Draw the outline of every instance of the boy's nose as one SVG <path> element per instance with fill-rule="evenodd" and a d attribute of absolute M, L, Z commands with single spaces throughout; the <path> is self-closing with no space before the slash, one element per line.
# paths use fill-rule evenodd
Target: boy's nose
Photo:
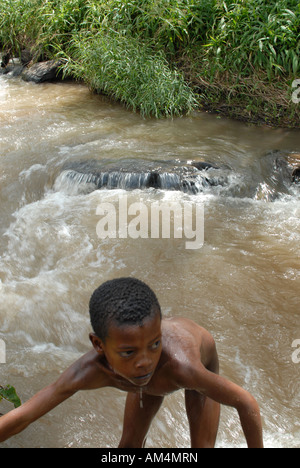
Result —
<path fill-rule="evenodd" d="M 136 368 L 139 369 L 151 370 L 152 362 L 151 358 L 146 354 L 144 354 L 137 360 L 136 364 Z"/>

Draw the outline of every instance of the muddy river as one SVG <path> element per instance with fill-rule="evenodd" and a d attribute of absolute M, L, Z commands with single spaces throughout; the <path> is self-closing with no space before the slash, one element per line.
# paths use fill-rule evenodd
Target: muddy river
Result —
<path fill-rule="evenodd" d="M 172 120 L 145 120 L 104 97 L 92 95 L 83 85 L 69 83 L 59 83 L 36 85 L 1 76 L 0 81 L 0 289 L 0 340 L 6 344 L 5 363 L 0 364 L 0 384 L 14 384 L 23 402 L 54 380 L 67 366 L 90 349 L 88 303 L 92 291 L 106 280 L 123 276 L 134 276 L 148 283 L 156 292 L 165 316 L 183 316 L 193 319 L 209 330 L 215 338 L 220 357 L 222 374 L 251 391 L 261 406 L 266 447 L 300 447 L 299 354 L 293 344 L 300 339 L 299 296 L 300 186 L 286 180 L 278 160 L 280 153 L 300 153 L 300 132 L 263 127 L 258 128 L 203 113 Z M 2 447 L 116 447 L 121 434 L 125 394 L 112 388 L 76 395 L 13 439 L 4 443 Z M 125 199 L 128 206 L 142 206 L 148 214 L 156 203 L 172 203 L 180 207 L 192 206 L 194 218 L 201 206 L 204 243 L 194 248 L 187 248 L 185 236 L 174 233 L 175 218 L 170 218 L 170 236 L 139 234 L 138 227 L 101 238 L 99 234 L 99 206 L 114 207 L 119 221 L 120 201 Z M 147 443 L 147 447 L 189 447 L 189 433 L 182 391 L 166 398 L 151 428 Z M 197 174 L 187 175 L 188 181 L 180 187 L 139 185 L 132 187 L 124 185 L 130 173 L 139 173 L 144 164 L 147 175 L 165 168 L 160 180 L 172 177 L 172 166 L 189 166 L 196 161 L 204 161 L 210 164 Z M 223 407 L 217 447 L 245 447 L 245 442 L 236 411 Z M 122 172 L 116 183 L 98 185 L 101 165 Z M 9 410 L 11 405 L 1 402 L 1 412 Z M 80 173 L 82 162 L 92 169 Z M 125 177 L 122 168 L 125 160 L 128 168 Z"/>

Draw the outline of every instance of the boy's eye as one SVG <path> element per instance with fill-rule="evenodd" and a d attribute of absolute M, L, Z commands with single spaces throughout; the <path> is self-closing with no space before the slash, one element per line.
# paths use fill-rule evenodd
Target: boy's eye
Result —
<path fill-rule="evenodd" d="M 124 351 L 119 353 L 120 356 L 126 358 L 130 357 L 133 353 L 134 352 L 130 350 L 128 351 Z"/>
<path fill-rule="evenodd" d="M 155 350 L 156 349 L 160 346 L 161 341 L 159 340 L 157 340 L 151 347 L 151 349 Z"/>

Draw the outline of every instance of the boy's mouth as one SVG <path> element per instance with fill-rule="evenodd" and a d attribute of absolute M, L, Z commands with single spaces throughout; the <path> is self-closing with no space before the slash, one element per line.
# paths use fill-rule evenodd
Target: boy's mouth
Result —
<path fill-rule="evenodd" d="M 143 384 L 144 382 L 148 382 L 151 378 L 153 374 L 153 372 L 151 372 L 145 375 L 139 376 L 133 378 L 134 381 L 140 384 Z"/>

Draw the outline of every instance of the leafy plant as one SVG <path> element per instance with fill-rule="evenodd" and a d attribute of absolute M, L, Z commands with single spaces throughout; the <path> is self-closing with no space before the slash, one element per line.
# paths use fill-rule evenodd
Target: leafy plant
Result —
<path fill-rule="evenodd" d="M 129 33 L 133 36 L 139 37 L 151 42 L 151 45 L 158 49 L 162 49 L 171 56 L 184 48 L 205 40 L 207 31 L 212 24 L 213 16 L 213 8 L 215 0 L 111 0 L 106 3 L 106 8 L 105 23 L 116 30 L 123 32 Z"/>
<path fill-rule="evenodd" d="M 154 52 L 150 47 L 131 37 L 111 31 L 92 39 L 82 40 L 73 44 L 70 51 L 72 58 L 68 60 L 65 70 L 83 80 L 94 90 L 105 93 L 119 100 L 135 111 L 139 110 L 143 116 L 148 117 L 152 116 L 156 117 L 181 115 L 192 110 L 197 104 L 195 95 L 184 79 L 182 74 L 169 66 L 163 52 Z"/>
<path fill-rule="evenodd" d="M 206 45 L 210 59 L 213 63 L 214 71 L 223 72 L 230 70 L 244 76 L 252 75 L 253 71 L 264 70 L 270 83 L 276 76 L 297 76 L 300 72 L 300 44 L 299 40 L 300 26 L 300 5 L 298 0 L 280 0 L 273 2 L 262 0 L 238 0 L 234 2 L 226 0 L 216 6 L 215 17 L 215 22 L 211 32 L 210 39 Z"/>
<path fill-rule="evenodd" d="M 4 387 L 0 386 L 0 403 L 3 398 L 13 404 L 15 408 L 21 406 L 21 401 L 16 392 L 15 388 L 10 385 L 8 385 Z"/>

